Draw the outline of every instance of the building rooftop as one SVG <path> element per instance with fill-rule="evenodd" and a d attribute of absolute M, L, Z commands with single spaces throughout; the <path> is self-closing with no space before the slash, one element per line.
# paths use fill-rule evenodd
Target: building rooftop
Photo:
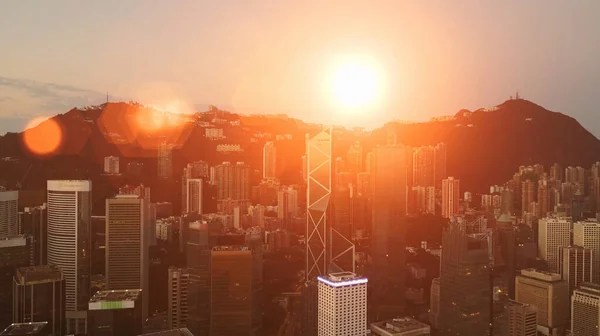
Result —
<path fill-rule="evenodd" d="M 186 328 L 181 328 L 179 329 L 174 329 L 162 331 L 147 333 L 145 333 L 139 336 L 195 336 Z"/>
<path fill-rule="evenodd" d="M 212 251 L 248 251 L 250 247 L 246 246 L 234 245 L 235 246 L 228 245 L 224 245 L 222 246 L 217 246 L 213 247 Z"/>
<path fill-rule="evenodd" d="M 63 279 L 62 272 L 58 266 L 52 265 L 37 265 L 39 266 L 23 267 L 19 268 L 15 277 L 15 279 L 20 285 L 41 283 L 59 281 Z"/>
<path fill-rule="evenodd" d="M 133 289 L 131 290 L 110 290 L 98 291 L 89 301 L 88 306 L 90 310 L 118 309 L 127 308 L 134 308 L 135 303 L 141 295 L 142 289 Z"/>
<path fill-rule="evenodd" d="M 576 291 L 581 292 L 597 296 L 600 296 L 600 286 L 599 284 L 589 283 L 584 283 L 580 285 L 580 287 Z"/>
<path fill-rule="evenodd" d="M 10 325 L 0 333 L 1 336 L 7 336 L 9 335 L 16 336 L 35 335 L 41 333 L 44 329 L 47 326 L 48 322 L 32 322 L 30 323 L 14 323 Z"/>
<path fill-rule="evenodd" d="M 336 273 L 331 273 L 326 276 L 319 276 L 318 278 L 319 282 L 326 284 L 333 287 L 347 286 L 351 285 L 366 284 L 369 280 L 366 278 L 362 278 L 351 272 L 338 272 Z"/>
<path fill-rule="evenodd" d="M 532 268 L 528 268 L 530 269 L 525 269 L 521 270 L 521 276 L 523 276 L 549 282 L 553 282 L 562 281 L 561 275 L 559 274 L 546 271 L 544 271 Z"/>
<path fill-rule="evenodd" d="M 429 335 L 431 331 L 430 326 L 426 324 L 409 317 L 404 317 L 402 318 L 396 318 L 389 320 L 372 323 L 370 326 L 371 332 L 376 335 L 387 336 L 394 336 L 409 335 L 414 336 L 425 335 Z"/>
<path fill-rule="evenodd" d="M 0 237 L 0 248 L 15 247 L 22 246 L 26 246 L 27 244 L 27 237 L 23 235 L 17 235 L 13 236 L 6 236 Z"/>

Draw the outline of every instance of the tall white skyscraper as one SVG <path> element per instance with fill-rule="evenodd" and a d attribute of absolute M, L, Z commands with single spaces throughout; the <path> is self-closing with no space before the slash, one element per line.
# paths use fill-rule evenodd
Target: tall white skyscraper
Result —
<path fill-rule="evenodd" d="M 595 220 L 590 219 L 586 221 L 580 221 L 573 224 L 573 244 L 592 250 L 592 259 L 593 264 L 592 269 L 592 282 L 596 283 L 600 283 L 600 224 Z"/>
<path fill-rule="evenodd" d="M 276 177 L 276 150 L 274 142 L 270 141 L 266 142 L 263 148 L 263 178 L 267 179 Z"/>
<path fill-rule="evenodd" d="M 460 194 L 460 181 L 451 176 L 446 179 L 442 179 L 442 217 L 449 218 L 458 215 L 459 210 Z"/>
<path fill-rule="evenodd" d="M 339 335 L 354 336 L 362 336 L 366 335 L 367 321 L 367 279 L 358 277 L 354 273 L 348 272 L 340 272 L 318 277 L 318 336 L 335 336 Z"/>
<path fill-rule="evenodd" d="M 189 277 L 190 275 L 188 270 L 171 266 L 168 271 L 168 316 L 167 323 L 169 328 L 173 329 L 178 328 L 182 328 L 187 326 L 188 312 L 188 292 Z"/>
<path fill-rule="evenodd" d="M 600 285 L 588 283 L 585 283 L 575 290 L 571 298 L 571 331 L 573 336 L 595 336 L 599 334 L 600 316 Z"/>
<path fill-rule="evenodd" d="M 59 267 L 63 272 L 65 283 L 65 313 L 67 334 L 87 334 L 87 310 L 90 297 L 91 245 L 91 197 L 92 185 L 91 181 L 73 180 L 49 180 L 47 184 L 48 232 L 47 239 L 47 258 L 48 264 L 53 264 Z"/>
<path fill-rule="evenodd" d="M 172 176 L 172 150 L 173 146 L 164 142 L 159 145 L 158 150 L 158 177 L 164 178 L 168 178 Z"/>
<path fill-rule="evenodd" d="M 538 229 L 538 257 L 547 262 L 548 267 L 552 272 L 559 273 L 559 247 L 566 247 L 571 245 L 571 219 L 568 217 L 547 217 L 539 220 Z"/>
<path fill-rule="evenodd" d="M 146 199 L 133 195 L 117 195 L 117 197 L 106 200 L 106 229 L 105 238 L 106 242 L 105 255 L 105 265 L 106 289 L 111 290 L 142 289 L 142 317 L 146 317 L 148 312 L 149 292 L 149 254 L 150 232 L 154 229 L 150 222 L 149 206 Z"/>
<path fill-rule="evenodd" d="M 306 150 L 308 173 L 307 198 L 306 254 L 306 276 L 307 280 L 313 279 L 317 276 L 323 275 L 327 273 L 328 263 L 327 253 L 328 221 L 327 215 L 331 196 L 332 186 L 332 176 L 331 172 L 332 166 L 332 138 L 331 129 L 326 129 L 310 139 L 307 135 L 306 144 Z"/>
<path fill-rule="evenodd" d="M 571 296 L 574 290 L 583 283 L 592 282 L 593 278 L 592 274 L 593 270 L 593 250 L 584 248 L 579 246 L 572 246 L 568 247 L 561 247 L 559 255 L 560 261 L 559 263 L 560 273 L 563 279 L 567 282 L 569 289 L 569 296 Z"/>
<path fill-rule="evenodd" d="M 0 186 L 0 236 L 10 236 L 18 234 L 18 191 L 8 191 Z"/>

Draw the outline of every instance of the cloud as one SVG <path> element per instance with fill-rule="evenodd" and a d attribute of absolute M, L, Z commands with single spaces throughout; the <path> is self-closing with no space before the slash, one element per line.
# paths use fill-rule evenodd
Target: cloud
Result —
<path fill-rule="evenodd" d="M 92 105 L 97 105 L 103 103 L 105 99 L 105 95 L 95 91 L 82 88 L 54 83 L 47 83 L 30 80 L 4 77 L 0 76 L 0 92 L 2 92 L 2 96 L 0 96 L 0 134 L 11 131 L 19 131 L 22 129 L 14 129 L 15 126 L 23 124 L 18 120 L 28 120 L 38 116 L 51 116 L 56 114 L 63 113 L 74 107 L 82 107 Z"/>

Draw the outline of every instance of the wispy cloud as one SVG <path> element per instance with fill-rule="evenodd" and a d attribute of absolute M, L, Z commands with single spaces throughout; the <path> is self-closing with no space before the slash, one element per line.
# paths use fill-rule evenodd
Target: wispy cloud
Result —
<path fill-rule="evenodd" d="M 27 120 L 37 116 L 49 116 L 65 112 L 74 107 L 80 107 L 99 104 L 103 102 L 104 94 L 83 88 L 55 83 L 47 83 L 30 80 L 4 77 L 0 76 L 0 91 L 2 94 L 0 97 L 0 134 L 10 131 L 20 131 L 20 129 L 12 129 L 15 125 L 23 123 L 14 120 Z"/>

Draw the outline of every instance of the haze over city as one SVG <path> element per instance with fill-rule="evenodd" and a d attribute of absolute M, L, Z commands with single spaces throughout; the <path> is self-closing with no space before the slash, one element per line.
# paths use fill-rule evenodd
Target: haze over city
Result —
<path fill-rule="evenodd" d="M 73 2 L 3 1 L 0 5 L 0 42 L 3 46 L 0 61 L 0 133 L 20 131 L 33 116 L 51 116 L 77 106 L 96 105 L 105 101 L 107 91 L 113 100 L 134 100 L 183 112 L 204 110 L 208 103 L 239 113 L 283 113 L 308 121 L 329 122 L 343 107 L 332 102 L 326 85 L 339 60 L 348 57 L 366 58 L 376 64 L 382 76 L 379 103 L 363 108 L 370 113 L 345 115 L 335 121 L 345 126 L 377 127 L 392 119 L 425 121 L 434 116 L 455 114 L 460 109 L 476 109 L 500 103 L 519 90 L 523 96 L 551 110 L 565 113 L 576 118 L 597 136 L 600 132 L 595 90 L 600 84 L 600 47 L 595 42 L 600 20 L 600 3 L 593 1 L 564 2 L 560 1 L 534 2 L 512 1 L 477 3 L 467 0 L 418 2 L 310 1 L 187 1 L 148 3 L 144 1 Z"/>

